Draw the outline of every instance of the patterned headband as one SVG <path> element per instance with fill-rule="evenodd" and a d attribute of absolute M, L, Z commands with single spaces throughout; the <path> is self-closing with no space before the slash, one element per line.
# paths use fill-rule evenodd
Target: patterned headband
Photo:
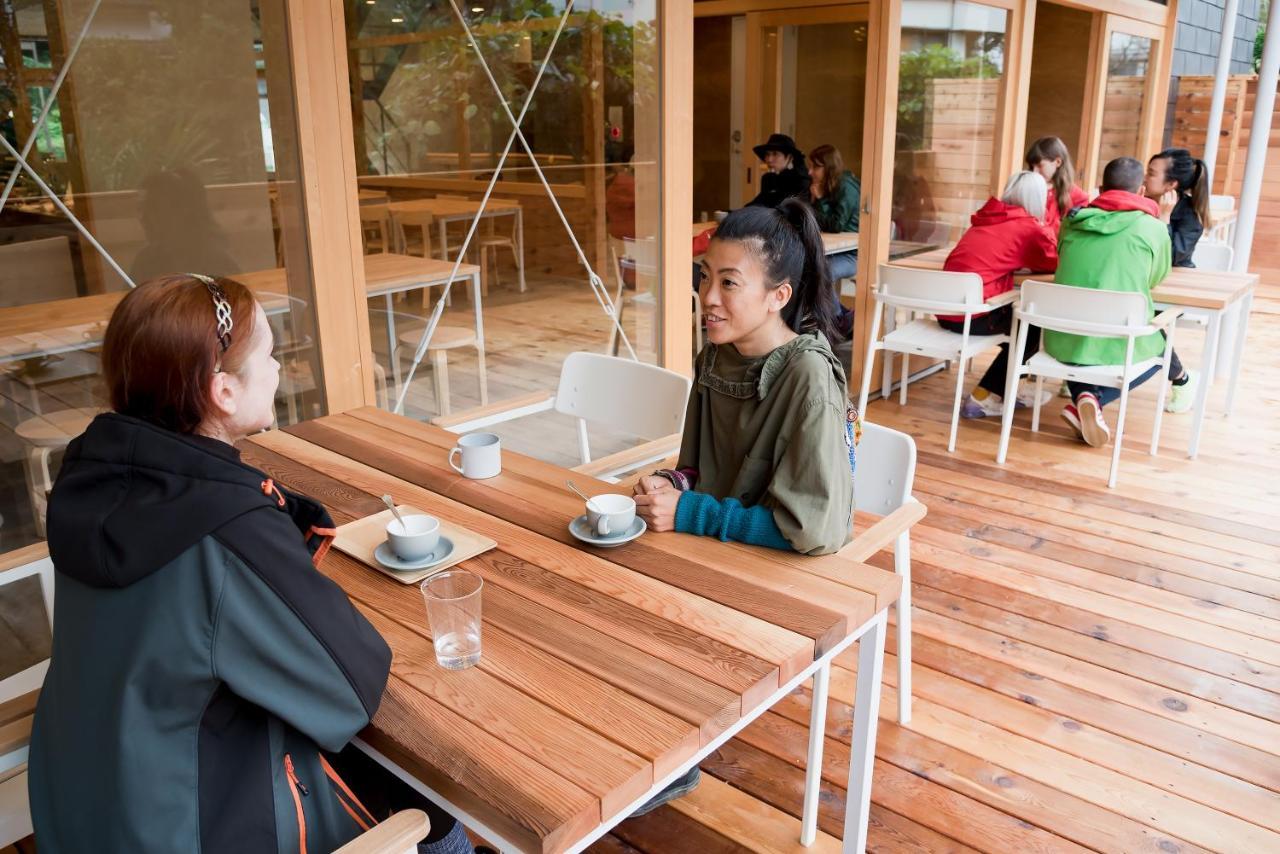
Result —
<path fill-rule="evenodd" d="M 215 309 L 216 335 L 223 354 L 228 350 L 232 342 L 231 332 L 233 328 L 232 309 L 223 289 L 213 278 L 201 274 L 189 273 L 188 275 L 204 284 L 212 299 Z"/>

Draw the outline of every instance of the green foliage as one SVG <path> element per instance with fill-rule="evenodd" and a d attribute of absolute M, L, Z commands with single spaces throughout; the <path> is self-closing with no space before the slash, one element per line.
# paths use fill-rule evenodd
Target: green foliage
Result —
<path fill-rule="evenodd" d="M 1253 48 L 1253 69 L 1255 73 L 1259 72 L 1261 66 L 1262 56 L 1264 46 L 1267 27 L 1266 28 L 1267 4 L 1263 5 L 1259 12 L 1261 18 L 1255 37 Z"/>
<path fill-rule="evenodd" d="M 919 150 L 923 147 L 927 86 L 929 81 L 937 79 L 970 78 L 997 78 L 1002 71 L 992 56 L 1003 42 L 992 42 L 987 50 L 966 59 L 945 45 L 932 44 L 901 55 L 900 70 L 897 134 L 900 148 Z"/>

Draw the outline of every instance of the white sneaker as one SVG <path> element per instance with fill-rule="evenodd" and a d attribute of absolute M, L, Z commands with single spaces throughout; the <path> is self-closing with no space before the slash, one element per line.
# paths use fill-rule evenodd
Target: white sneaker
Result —
<path fill-rule="evenodd" d="M 1181 386 L 1171 385 L 1167 392 L 1164 411 L 1175 414 L 1188 412 L 1194 407 L 1197 390 L 1198 375 L 1195 371 L 1187 370 L 1189 380 Z"/>
<path fill-rule="evenodd" d="M 1003 403 L 1001 398 L 997 395 L 989 393 L 985 399 L 979 400 L 971 393 L 964 402 L 961 409 L 961 417 L 968 419 L 973 419 L 991 416 L 1001 416 L 1003 412 Z"/>
<path fill-rule="evenodd" d="M 1034 385 L 1024 391 L 1020 391 L 1017 395 L 1017 407 L 1030 407 L 1036 405 Z M 1042 392 L 1039 402 L 1041 406 L 1050 401 L 1054 396 L 1053 391 L 1047 389 Z"/>

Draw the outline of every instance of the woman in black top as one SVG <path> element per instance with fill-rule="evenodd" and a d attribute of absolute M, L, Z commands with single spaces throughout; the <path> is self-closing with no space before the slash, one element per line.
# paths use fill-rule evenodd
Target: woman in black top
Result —
<path fill-rule="evenodd" d="M 762 175 L 760 192 L 748 205 L 776 207 L 789 197 L 798 197 L 809 201 L 811 180 L 804 155 L 789 136 L 775 133 L 764 143 L 754 147 L 753 151 L 769 170 Z"/>
<path fill-rule="evenodd" d="M 1192 157 L 1187 149 L 1166 149 L 1151 158 L 1148 164 L 1144 189 L 1145 195 L 1158 201 L 1161 219 L 1167 224 L 1172 246 L 1172 266 L 1177 267 L 1195 267 L 1192 258 L 1196 245 L 1208 224 L 1210 196 L 1208 169 L 1203 161 Z"/>

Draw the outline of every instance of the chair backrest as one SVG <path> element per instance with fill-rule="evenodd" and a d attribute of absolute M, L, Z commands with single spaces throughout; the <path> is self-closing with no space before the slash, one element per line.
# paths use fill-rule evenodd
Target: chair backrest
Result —
<path fill-rule="evenodd" d="M 983 286 L 981 278 L 978 274 L 915 269 L 882 264 L 879 269 L 879 283 L 875 295 L 877 300 L 886 304 L 920 311 L 944 314 L 963 314 L 966 310 L 973 311 L 983 305 Z"/>
<path fill-rule="evenodd" d="M 647 439 L 655 439 L 682 432 L 691 381 L 682 374 L 628 359 L 581 351 L 569 354 L 562 366 L 555 404 L 556 411 Z"/>
<path fill-rule="evenodd" d="M 1235 197 L 1231 195 L 1222 195 L 1214 194 L 1210 196 L 1210 211 L 1231 211 L 1235 209 L 1236 201 Z"/>
<path fill-rule="evenodd" d="M 40 688 L 48 667 L 52 641 L 54 581 L 52 560 L 43 552 L 39 558 L 0 571 L 0 627 L 0 696 L 0 704 Z"/>
<path fill-rule="evenodd" d="M 0 307 L 10 307 L 76 297 L 77 291 L 69 240 L 65 235 L 28 241 L 0 245 Z"/>
<path fill-rule="evenodd" d="M 1124 337 L 1147 334 L 1151 331 L 1149 308 L 1146 295 L 1141 293 L 1104 290 L 1032 280 L 1023 282 L 1020 296 L 1019 315 L 1028 322 L 1045 329 L 1102 337 Z"/>
<path fill-rule="evenodd" d="M 1197 243 L 1191 260 L 1197 268 L 1212 271 L 1230 271 L 1233 262 L 1234 250 L 1229 244 L 1208 242 L 1203 239 Z"/>
<path fill-rule="evenodd" d="M 657 271 L 658 261 L 657 243 L 654 238 L 635 239 L 631 238 L 623 238 L 625 250 L 625 258 L 629 258 L 635 265 L 638 273 L 652 274 Z"/>
<path fill-rule="evenodd" d="M 916 465 L 916 446 L 912 436 L 877 424 L 864 422 L 862 436 L 857 448 L 855 480 L 855 505 L 858 510 L 882 516 L 897 510 L 910 498 Z"/>

